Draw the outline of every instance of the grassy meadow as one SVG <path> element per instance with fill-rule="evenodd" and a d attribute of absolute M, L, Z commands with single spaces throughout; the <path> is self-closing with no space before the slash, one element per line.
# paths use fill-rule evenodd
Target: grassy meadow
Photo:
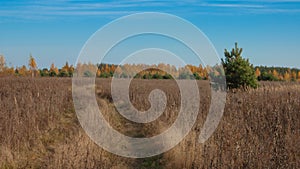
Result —
<path fill-rule="evenodd" d="M 125 158 L 109 153 L 98 146 L 89 138 L 81 127 L 77 119 L 72 99 L 72 78 L 25 78 L 5 77 L 0 79 L 0 168 L 106 168 L 124 169 L 163 168 L 182 169 L 199 168 L 300 168 L 300 84 L 296 82 L 261 82 L 259 88 L 246 91 L 240 90 L 232 90 L 228 92 L 224 115 L 217 129 L 212 136 L 203 144 L 198 143 L 198 135 L 207 115 L 210 103 L 210 88 L 209 81 L 197 81 L 201 98 L 199 114 L 195 125 L 187 137 L 179 144 L 169 151 L 155 157 L 140 159 Z M 115 129 L 126 135 L 134 137 L 150 137 L 166 130 L 176 120 L 180 105 L 180 95 L 178 87 L 174 80 L 155 80 L 133 79 L 130 86 L 130 98 L 134 106 L 139 110 L 146 110 L 150 108 L 148 96 L 152 90 L 157 88 L 164 91 L 168 99 L 168 103 L 164 113 L 156 120 L 150 123 L 144 124 L 133 123 L 122 117 L 115 109 L 110 92 L 110 79 L 96 79 L 96 93 L 98 105 L 104 116 Z"/>

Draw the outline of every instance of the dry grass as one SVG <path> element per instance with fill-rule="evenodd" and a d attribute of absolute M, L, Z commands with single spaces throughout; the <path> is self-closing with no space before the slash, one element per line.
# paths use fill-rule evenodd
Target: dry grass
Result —
<path fill-rule="evenodd" d="M 71 79 L 47 78 L 0 78 L 0 168 L 142 168 L 300 168 L 300 104 L 300 83 L 263 83 L 259 89 L 247 91 L 232 91 L 228 93 L 227 102 L 224 115 L 217 129 L 211 138 L 203 144 L 198 143 L 198 136 L 208 111 L 210 100 L 209 83 L 205 81 L 198 81 L 201 99 L 201 107 L 197 122 L 192 131 L 181 143 L 171 150 L 159 156 L 145 159 L 129 159 L 110 154 L 93 143 L 81 128 L 77 120 L 72 102 Z M 148 109 L 150 105 L 147 99 L 149 94 L 153 89 L 158 88 L 166 92 L 168 100 L 167 108 L 163 115 L 155 121 L 148 124 L 136 124 L 125 119 L 117 113 L 111 101 L 110 90 L 110 81 L 106 79 L 97 79 L 97 96 L 99 107 L 106 118 L 114 128 L 127 135 L 138 137 L 148 137 L 158 134 L 170 126 L 176 118 L 180 104 L 180 99 L 177 84 L 171 80 L 133 80 L 130 92 L 130 98 L 137 109 L 142 110 Z"/>

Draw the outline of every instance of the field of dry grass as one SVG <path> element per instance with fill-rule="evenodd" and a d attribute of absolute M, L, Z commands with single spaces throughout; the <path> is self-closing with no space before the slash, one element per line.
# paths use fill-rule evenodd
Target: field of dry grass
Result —
<path fill-rule="evenodd" d="M 201 100 L 201 105 L 197 122 L 190 133 L 181 143 L 171 150 L 161 155 L 143 159 L 132 159 L 117 156 L 105 151 L 90 140 L 80 126 L 75 113 L 72 98 L 72 80 L 67 78 L 0 78 L 0 168 L 125 168 L 214 168 L 300 168 L 300 83 L 264 83 L 256 90 L 244 91 L 228 91 L 227 101 L 223 118 L 213 136 L 203 144 L 198 144 L 198 136 L 207 114 L 210 103 L 209 81 L 198 81 Z M 96 92 L 98 104 L 104 116 L 115 129 L 129 136 L 140 137 L 149 137 L 160 133 L 169 127 L 175 120 L 180 107 L 180 99 L 177 84 L 172 80 L 146 80 L 136 79 L 131 82 L 130 98 L 134 106 L 140 110 L 147 110 L 150 106 L 147 99 L 149 94 L 153 89 L 158 88 L 165 91 L 168 101 L 167 109 L 158 119 L 148 124 L 139 124 L 130 122 L 117 113 L 114 107 L 110 93 L 110 79 L 96 79 Z"/>

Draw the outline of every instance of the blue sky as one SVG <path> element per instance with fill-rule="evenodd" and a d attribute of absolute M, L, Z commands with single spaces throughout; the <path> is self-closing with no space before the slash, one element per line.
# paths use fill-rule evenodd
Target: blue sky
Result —
<path fill-rule="evenodd" d="M 72 0 L 54 0 L 48 1 L 26 0 L 10 1 L 0 0 L 0 54 L 4 55 L 8 64 L 19 66 L 26 64 L 30 53 L 35 57 L 40 68 L 49 67 L 52 62 L 59 66 L 63 65 L 67 61 L 72 64 L 75 63 L 77 57 L 82 47 L 91 35 L 100 28 L 106 24 L 122 16 L 139 12 L 163 12 L 173 14 L 183 18 L 191 22 L 204 32 L 215 46 L 220 56 L 222 56 L 225 48 L 229 49 L 233 47 L 236 40 L 244 50 L 243 56 L 249 58 L 254 65 L 300 67 L 299 59 L 300 55 L 300 0 L 257 0 L 205 1 L 191 0 L 181 1 L 161 0 L 157 1 L 151 0 L 98 1 Z"/>

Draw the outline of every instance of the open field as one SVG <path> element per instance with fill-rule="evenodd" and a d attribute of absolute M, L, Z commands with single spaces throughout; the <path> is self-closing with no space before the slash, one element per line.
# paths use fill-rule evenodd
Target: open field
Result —
<path fill-rule="evenodd" d="M 70 78 L 0 78 L 0 168 L 123 168 L 210 168 L 300 168 L 300 83 L 266 82 L 262 83 L 258 89 L 247 91 L 228 91 L 227 101 L 223 118 L 213 136 L 203 144 L 198 143 L 198 135 L 208 112 L 210 102 L 209 81 L 198 81 L 201 100 L 201 105 L 197 121 L 189 135 L 177 146 L 164 154 L 150 158 L 140 159 L 133 159 L 120 157 L 105 151 L 90 140 L 81 127 L 76 116 L 72 100 L 72 82 Z M 96 79 L 96 94 L 99 107 L 105 117 L 114 128 L 128 136 L 141 137 L 149 137 L 160 133 L 169 127 L 175 120 L 180 106 L 180 99 L 177 84 L 172 80 L 149 80 L 133 79 L 130 88 L 130 98 L 134 106 L 140 110 L 146 110 L 151 106 L 147 100 L 149 94 L 153 89 L 158 88 L 165 91 L 168 101 L 166 111 L 156 120 L 148 124 L 139 124 L 130 122 L 118 114 L 114 107 L 110 93 L 110 79 Z"/>

